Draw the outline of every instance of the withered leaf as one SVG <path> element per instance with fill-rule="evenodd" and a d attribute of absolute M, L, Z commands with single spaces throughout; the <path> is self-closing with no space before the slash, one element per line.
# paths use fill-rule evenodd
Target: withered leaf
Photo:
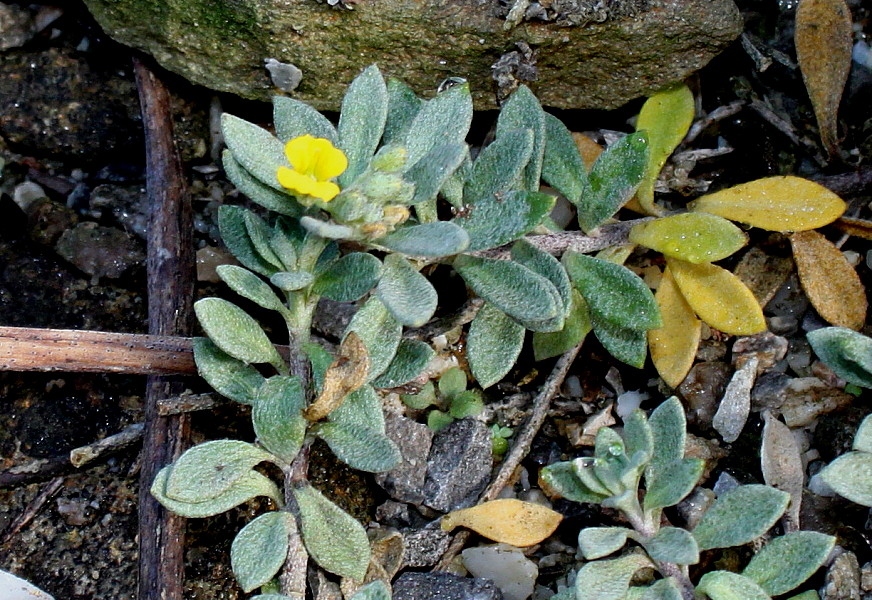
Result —
<path fill-rule="evenodd" d="M 325 374 L 321 392 L 315 400 L 304 412 L 304 417 L 310 421 L 317 421 L 324 418 L 341 405 L 342 401 L 350 394 L 364 385 L 370 368 L 370 360 L 366 347 L 356 332 L 352 331 L 346 335 L 339 349 L 339 356 L 328 368 Z"/>
<path fill-rule="evenodd" d="M 441 523 L 443 530 L 450 531 L 459 526 L 467 527 L 492 540 L 520 547 L 530 546 L 540 542 L 553 533 L 562 519 L 562 515 L 541 505 L 514 499 L 498 499 L 465 509 L 456 510 L 444 516 Z"/>
<path fill-rule="evenodd" d="M 790 238 L 801 284 L 812 304 L 821 316 L 831 324 L 857 330 L 865 324 L 867 306 L 865 290 L 856 272 L 839 249 L 822 235 L 812 230 L 793 234 Z"/>
<path fill-rule="evenodd" d="M 648 341 L 652 362 L 663 380 L 671 387 L 675 388 L 683 381 L 693 364 L 701 335 L 701 323 L 675 283 L 668 267 L 664 272 L 655 299 L 659 307 L 663 322 L 662 328 L 648 330 Z"/>
<path fill-rule="evenodd" d="M 785 515 L 785 525 L 790 531 L 798 529 L 798 524 L 804 479 L 804 473 L 799 446 L 790 429 L 767 410 L 763 414 L 765 422 L 762 439 L 761 452 L 761 468 L 765 483 L 775 488 L 789 493 L 791 497 L 790 505 Z"/>
<path fill-rule="evenodd" d="M 822 142 L 830 157 L 838 156 L 837 117 L 839 105 L 851 66 L 853 41 L 852 20 L 850 11 L 845 0 L 801 0 L 796 13 L 794 38 L 799 65 L 808 93 L 813 105 Z"/>

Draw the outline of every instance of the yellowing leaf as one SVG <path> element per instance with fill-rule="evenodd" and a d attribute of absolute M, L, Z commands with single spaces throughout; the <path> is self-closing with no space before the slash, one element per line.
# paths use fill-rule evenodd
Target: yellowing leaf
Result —
<path fill-rule="evenodd" d="M 828 154 L 832 157 L 838 155 L 837 118 L 838 108 L 851 66 L 853 40 L 852 19 L 850 11 L 845 0 L 801 0 L 796 13 L 794 38 L 799 65 L 808 93 L 813 105 L 821 139 Z"/>
<path fill-rule="evenodd" d="M 695 110 L 693 95 L 689 88 L 683 83 L 658 93 L 651 97 L 645 102 L 637 119 L 636 131 L 647 131 L 649 146 L 649 155 L 646 171 L 636 196 L 646 213 L 656 215 L 661 214 L 661 209 L 654 204 L 654 186 L 660 172 L 668 157 L 684 138 L 692 122 Z"/>
<path fill-rule="evenodd" d="M 664 271 L 655 297 L 663 322 L 663 328 L 648 330 L 648 340 L 651 357 L 654 365 L 661 377 L 670 387 L 675 388 L 683 381 L 693 364 L 696 352 L 700 341 L 702 324 L 674 281 L 669 268 Z"/>
<path fill-rule="evenodd" d="M 790 239 L 800 281 L 811 303 L 822 317 L 831 324 L 857 330 L 865 324 L 867 305 L 865 290 L 855 270 L 847 261 L 843 253 L 822 235 L 812 230 L 793 234 Z"/>
<path fill-rule="evenodd" d="M 589 171 L 604 150 L 602 146 L 589 137 L 581 133 L 573 132 L 572 137 L 578 149 L 587 170 Z"/>
<path fill-rule="evenodd" d="M 365 384 L 370 366 L 370 359 L 365 345 L 356 332 L 350 331 L 342 342 L 339 351 L 339 357 L 330 365 L 325 373 L 321 392 L 314 402 L 304 412 L 305 418 L 310 421 L 317 421 L 324 418 L 339 406 L 347 396 L 361 387 Z"/>
<path fill-rule="evenodd" d="M 734 335 L 749 335 L 765 331 L 767 327 L 761 308 L 750 290 L 734 275 L 725 269 L 709 263 L 694 264 L 676 259 L 667 259 L 672 276 L 688 303 L 702 320 L 722 332 Z"/>
<path fill-rule="evenodd" d="M 776 176 L 756 180 L 703 196 L 688 205 L 692 211 L 709 213 L 771 231 L 803 231 L 817 228 L 831 223 L 844 212 L 846 205 L 838 196 L 826 188 L 814 182 L 794 176 Z"/>
<path fill-rule="evenodd" d="M 707 213 L 684 213 L 642 222 L 632 228 L 629 234 L 629 240 L 660 252 L 666 255 L 693 263 L 712 262 L 722 259 L 732 254 L 747 243 L 747 237 L 743 231 L 726 219 Z"/>
<path fill-rule="evenodd" d="M 469 508 L 454 511 L 444 516 L 441 523 L 442 530 L 450 531 L 459 526 L 466 527 L 492 540 L 520 547 L 530 546 L 539 543 L 553 533 L 562 519 L 562 515 L 541 505 L 514 499 L 498 499 Z"/>

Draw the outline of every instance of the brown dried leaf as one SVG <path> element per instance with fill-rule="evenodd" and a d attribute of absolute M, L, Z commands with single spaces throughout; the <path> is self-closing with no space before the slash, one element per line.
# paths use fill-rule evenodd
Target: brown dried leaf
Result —
<path fill-rule="evenodd" d="M 469 508 L 454 511 L 444 516 L 441 523 L 442 530 L 450 531 L 459 526 L 466 527 L 489 539 L 519 547 L 531 546 L 540 542 L 553 533 L 562 519 L 562 515 L 541 505 L 514 499 L 498 499 Z"/>
<path fill-rule="evenodd" d="M 762 439 L 761 452 L 761 469 L 766 484 L 790 494 L 791 498 L 790 504 L 784 518 L 786 527 L 792 531 L 798 529 L 803 486 L 804 482 L 804 473 L 799 446 L 791 430 L 777 418 L 768 411 L 764 411 L 763 415 L 765 422 Z"/>
<path fill-rule="evenodd" d="M 832 225 L 838 230 L 851 236 L 868 240 L 872 240 L 872 221 L 856 218 L 843 216 L 836 220 Z"/>
<path fill-rule="evenodd" d="M 838 156 L 837 120 L 838 108 L 850 69 L 853 43 L 852 16 L 845 0 L 801 0 L 797 9 L 794 40 L 799 64 L 808 93 L 813 105 L 822 142 L 829 156 Z"/>
<path fill-rule="evenodd" d="M 812 231 L 794 233 L 790 238 L 801 284 L 813 306 L 824 319 L 834 325 L 858 330 L 865 324 L 867 305 L 865 290 L 856 272 L 841 252 L 821 234 Z"/>
<path fill-rule="evenodd" d="M 366 347 L 356 332 L 350 331 L 340 346 L 338 358 L 330 365 L 325 374 L 321 392 L 315 400 L 304 412 L 304 417 L 310 421 L 317 421 L 324 418 L 341 405 L 342 401 L 350 394 L 364 385 L 370 368 L 370 359 Z"/>
<path fill-rule="evenodd" d="M 793 271 L 794 261 L 790 258 L 769 254 L 756 247 L 750 249 L 742 258 L 734 270 L 734 274 L 750 289 L 761 306 L 765 307 L 783 285 Z"/>

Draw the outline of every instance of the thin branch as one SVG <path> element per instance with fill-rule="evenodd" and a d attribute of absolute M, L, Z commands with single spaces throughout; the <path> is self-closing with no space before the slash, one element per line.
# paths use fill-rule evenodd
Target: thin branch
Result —
<path fill-rule="evenodd" d="M 421 327 L 407 330 L 404 334 L 404 338 L 409 339 L 428 341 L 451 330 L 471 322 L 485 303 L 484 299 L 480 298 L 471 298 L 464 303 L 458 310 L 451 314 L 433 320 Z"/>
<path fill-rule="evenodd" d="M 118 433 L 88 445 L 71 450 L 69 454 L 69 458 L 70 462 L 74 467 L 79 468 L 104 456 L 115 453 L 141 440 L 144 429 L 144 424 L 137 423 L 130 426 Z"/>
<path fill-rule="evenodd" d="M 10 541 L 40 513 L 47 502 L 60 491 L 64 481 L 64 477 L 56 477 L 42 488 L 35 498 L 29 503 L 18 517 L 5 529 L 0 537 L 0 547 L 7 545 Z"/>

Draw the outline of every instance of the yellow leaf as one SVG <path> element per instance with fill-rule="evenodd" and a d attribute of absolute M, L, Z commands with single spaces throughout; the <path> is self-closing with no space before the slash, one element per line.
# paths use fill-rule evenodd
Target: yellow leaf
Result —
<path fill-rule="evenodd" d="M 645 102 L 637 119 L 636 131 L 647 131 L 649 146 L 649 155 L 646 171 L 636 196 L 642 208 L 649 214 L 658 215 L 662 213 L 661 208 L 654 204 L 654 185 L 660 172 L 668 157 L 684 138 L 692 122 L 695 110 L 694 99 L 691 90 L 683 83 L 658 93 L 651 97 Z"/>
<path fill-rule="evenodd" d="M 581 156 L 588 172 L 604 150 L 599 144 L 589 137 L 581 133 L 573 132 L 572 137 Z"/>
<path fill-rule="evenodd" d="M 304 412 L 304 417 L 310 421 L 317 421 L 324 418 L 341 405 L 342 401 L 350 394 L 364 385 L 370 368 L 370 358 L 365 345 L 355 331 L 351 331 L 342 342 L 339 351 L 339 357 L 330 365 L 325 373 L 321 392 L 315 400 Z"/>
<path fill-rule="evenodd" d="M 821 140 L 830 157 L 838 156 L 837 113 L 842 94 L 851 68 L 853 40 L 852 16 L 845 0 L 801 0 L 796 13 L 794 38 L 799 66 L 817 119 Z"/>
<path fill-rule="evenodd" d="M 663 328 L 648 330 L 648 340 L 651 357 L 654 365 L 661 377 L 670 387 L 675 388 L 683 381 L 692 366 L 700 340 L 702 324 L 680 291 L 667 266 L 655 296 L 663 322 Z"/>
<path fill-rule="evenodd" d="M 541 505 L 514 499 L 498 499 L 469 508 L 454 511 L 444 516 L 441 522 L 442 530 L 450 531 L 459 526 L 466 527 L 489 539 L 519 547 L 531 546 L 540 542 L 553 533 L 562 519 L 562 515 Z"/>
<path fill-rule="evenodd" d="M 632 228 L 629 234 L 629 240 L 660 252 L 667 256 L 681 259 L 692 263 L 713 262 L 731 255 L 747 243 L 747 237 L 743 231 L 726 219 L 707 213 L 684 213 L 642 222 Z"/>
<path fill-rule="evenodd" d="M 751 291 L 734 275 L 725 269 L 709 263 L 694 264 L 676 259 L 666 258 L 671 273 L 682 294 L 699 317 L 711 326 L 725 333 L 735 335 L 749 335 L 765 331 L 767 327 L 761 308 Z"/>
<path fill-rule="evenodd" d="M 824 319 L 834 325 L 858 330 L 865 324 L 867 305 L 865 290 L 855 270 L 848 262 L 842 252 L 822 235 L 813 231 L 793 234 L 790 239 L 801 284 L 813 306 Z"/>
<path fill-rule="evenodd" d="M 826 188 L 814 182 L 794 176 L 776 176 L 756 180 L 703 196 L 688 205 L 691 211 L 709 213 L 771 231 L 803 231 L 817 228 L 831 223 L 845 211 L 846 205 L 838 196 Z"/>

